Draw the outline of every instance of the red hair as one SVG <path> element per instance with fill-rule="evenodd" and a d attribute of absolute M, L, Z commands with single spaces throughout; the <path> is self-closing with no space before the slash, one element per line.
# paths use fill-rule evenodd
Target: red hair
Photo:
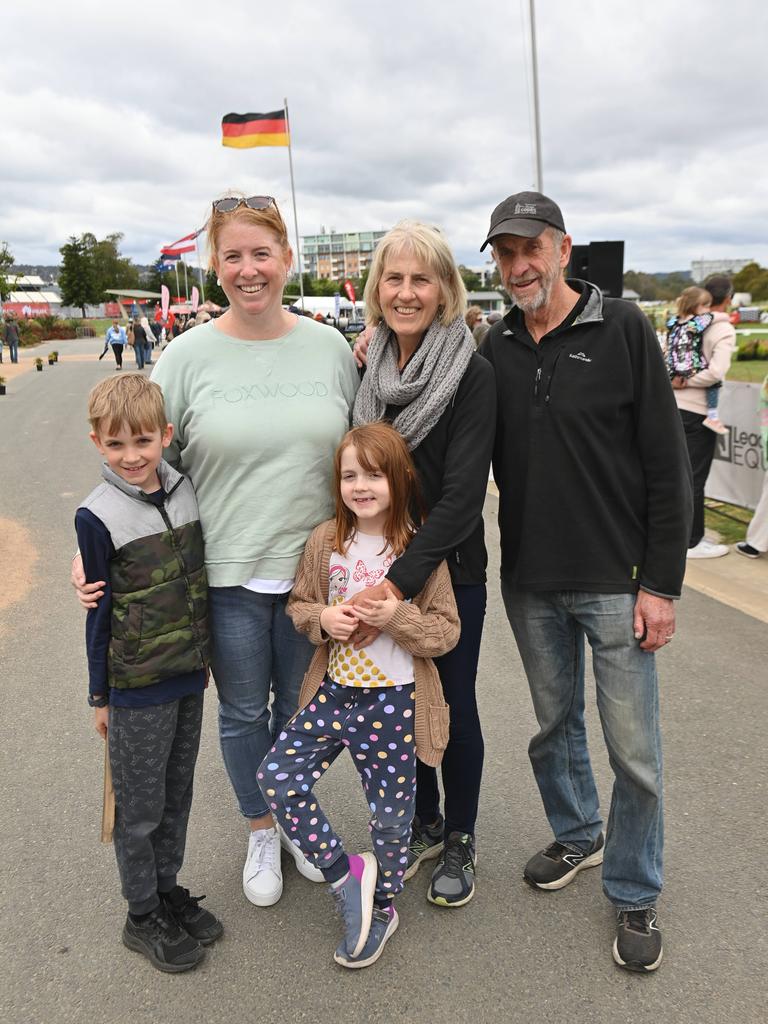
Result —
<path fill-rule="evenodd" d="M 356 529 L 356 516 L 344 503 L 341 496 L 341 455 L 347 447 L 355 447 L 358 463 L 368 472 L 377 470 L 385 475 L 389 486 L 390 504 L 384 528 L 384 539 L 397 557 L 404 552 L 418 526 L 411 510 L 415 505 L 418 509 L 421 504 L 415 468 L 404 439 L 390 424 L 380 421 L 355 427 L 346 434 L 338 446 L 334 460 L 334 482 L 336 509 L 336 530 L 333 548 L 344 555 Z"/>

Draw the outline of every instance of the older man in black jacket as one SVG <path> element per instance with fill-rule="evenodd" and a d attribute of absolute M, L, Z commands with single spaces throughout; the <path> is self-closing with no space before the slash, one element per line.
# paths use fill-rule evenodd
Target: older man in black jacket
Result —
<path fill-rule="evenodd" d="M 528 751 L 555 841 L 529 860 L 523 877 L 542 890 L 560 890 L 583 869 L 603 863 L 603 890 L 619 915 L 612 956 L 620 966 L 639 971 L 655 970 L 663 955 L 655 908 L 662 884 L 662 765 L 655 652 L 674 638 L 674 600 L 680 596 L 691 517 L 690 469 L 679 417 L 655 333 L 644 315 L 632 303 L 605 298 L 593 284 L 563 277 L 572 246 L 558 205 L 538 192 L 525 192 L 508 198 L 493 211 L 488 237 L 503 283 L 516 305 L 488 334 L 480 351 L 495 367 L 498 399 L 497 431 L 493 467 L 500 494 L 502 595 L 527 674 L 539 727 Z M 587 745 L 584 717 L 584 638 L 591 646 L 598 705 L 615 781 L 605 838 Z"/>

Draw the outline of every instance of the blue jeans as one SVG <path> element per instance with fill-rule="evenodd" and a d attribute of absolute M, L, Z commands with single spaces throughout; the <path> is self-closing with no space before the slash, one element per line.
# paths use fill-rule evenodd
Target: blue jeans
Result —
<path fill-rule="evenodd" d="M 135 356 L 137 369 L 141 369 L 145 366 L 144 349 L 144 345 L 138 342 L 134 346 L 134 354 Z"/>
<path fill-rule="evenodd" d="M 18 342 L 15 340 L 10 340 L 6 339 L 6 342 L 9 348 L 11 363 L 18 363 Z"/>
<path fill-rule="evenodd" d="M 212 667 L 219 698 L 219 733 L 224 762 L 242 814 L 251 820 L 269 812 L 257 780 L 257 771 L 277 735 L 297 709 L 301 683 L 314 651 L 310 642 L 296 631 L 285 611 L 288 595 L 254 593 L 241 586 L 209 588 L 209 611 L 212 640 Z"/>
<path fill-rule="evenodd" d="M 513 592 L 502 582 L 502 595 L 527 676 L 539 729 L 529 744 L 529 755 L 548 819 L 557 840 L 573 850 L 585 850 L 596 840 L 602 829 L 598 797 L 588 751 L 584 712 L 584 639 L 589 640 L 596 684 L 597 704 L 614 780 L 607 830 L 603 868 L 603 892 L 617 909 L 638 909 L 654 905 L 662 887 L 663 821 L 662 804 L 662 761 L 657 678 L 654 655 L 641 650 L 632 630 L 635 595 L 576 592 Z"/>

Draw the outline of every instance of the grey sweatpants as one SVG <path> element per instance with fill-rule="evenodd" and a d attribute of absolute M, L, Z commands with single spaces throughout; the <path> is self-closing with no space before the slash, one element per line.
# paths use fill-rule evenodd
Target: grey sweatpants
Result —
<path fill-rule="evenodd" d="M 173 888 L 184 857 L 187 827 L 193 791 L 193 778 L 200 740 L 203 706 L 203 692 L 166 704 L 140 708 L 110 707 L 108 735 L 110 760 L 116 804 L 114 844 L 123 893 L 131 913 L 146 914 L 159 904 L 158 891 L 166 892 Z"/>

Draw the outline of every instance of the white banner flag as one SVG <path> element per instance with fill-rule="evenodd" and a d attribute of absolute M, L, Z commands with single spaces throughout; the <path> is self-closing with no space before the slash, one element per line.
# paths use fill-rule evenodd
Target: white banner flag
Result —
<path fill-rule="evenodd" d="M 760 497 L 765 473 L 767 467 L 761 441 L 760 421 L 758 408 L 761 385 L 737 382 L 726 382 L 721 390 L 718 408 L 719 417 L 728 428 L 728 434 L 719 436 L 712 467 L 704 489 L 707 497 L 752 509 L 756 507 Z"/>

